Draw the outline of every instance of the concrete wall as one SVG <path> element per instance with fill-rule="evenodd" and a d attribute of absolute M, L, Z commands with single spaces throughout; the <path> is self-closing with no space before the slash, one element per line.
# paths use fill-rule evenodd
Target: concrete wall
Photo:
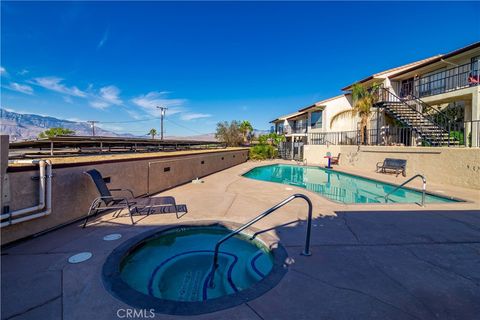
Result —
<path fill-rule="evenodd" d="M 451 148 L 407 147 L 357 146 L 350 146 L 330 145 L 329 147 L 318 145 L 306 145 L 304 148 L 304 156 L 308 164 L 318 164 L 325 165 L 327 160 L 323 157 L 330 151 L 334 157 L 341 153 L 340 162 L 340 167 L 355 167 L 373 172 L 376 167 L 376 163 L 382 161 L 387 157 L 392 158 L 407 159 L 407 178 L 416 174 L 422 174 L 426 176 L 428 182 L 446 184 L 475 189 L 480 189 L 480 149 L 476 148 Z"/>
<path fill-rule="evenodd" d="M 101 172 L 104 177 L 110 177 L 111 181 L 108 185 L 112 188 L 127 188 L 132 190 L 136 196 L 156 193 L 192 180 L 236 165 L 248 160 L 248 149 L 241 149 L 232 151 L 224 150 L 216 152 L 143 160 L 134 160 L 92 164 L 57 168 L 53 164 L 52 209 L 51 215 L 2 228 L 1 245 L 5 244 L 71 221 L 85 216 L 92 201 L 98 194 L 91 179 L 82 173 L 87 170 L 95 168 Z M 17 171 L 11 167 L 8 174 L 10 182 L 11 198 L 10 209 L 14 210 L 35 205 L 38 200 L 38 180 L 32 180 L 32 176 L 38 176 L 38 168 L 26 171 Z M 169 167 L 169 171 L 164 170 Z"/>

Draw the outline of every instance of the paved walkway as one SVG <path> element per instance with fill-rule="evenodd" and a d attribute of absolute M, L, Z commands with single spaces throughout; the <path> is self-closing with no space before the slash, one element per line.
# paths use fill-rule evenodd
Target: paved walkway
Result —
<path fill-rule="evenodd" d="M 111 219 L 111 215 L 102 216 L 84 229 L 75 224 L 2 250 L 1 291 L 1 319 L 119 319 L 116 311 L 129 307 L 109 294 L 103 287 L 99 273 L 108 254 L 123 241 L 141 232 L 162 226 L 195 220 L 220 220 L 244 222 L 293 193 L 301 190 L 313 199 L 315 216 L 312 235 L 312 257 L 300 256 L 305 234 L 305 204 L 299 200 L 261 222 L 257 228 L 276 228 L 269 232 L 278 238 L 289 252 L 289 271 L 277 286 L 259 298 L 233 308 L 193 317 L 170 316 L 158 314 L 154 319 L 443 319 L 476 319 L 480 313 L 480 214 L 477 191 L 433 185 L 429 188 L 471 200 L 467 203 L 428 205 L 425 209 L 413 204 L 403 205 L 342 205 L 331 202 L 313 193 L 283 185 L 256 181 L 240 177 L 241 173 L 258 164 L 249 162 L 206 177 L 203 184 L 187 184 L 164 193 L 176 197 L 178 202 L 188 204 L 189 213 L 179 221 L 172 215 L 159 215 L 140 218 L 136 226 L 131 226 L 127 218 Z M 68 257 L 83 250 L 93 252 L 93 258 L 81 264 L 67 264 Z M 121 233 L 123 237 L 116 241 L 102 241 L 103 236 L 111 233 Z M 390 176 L 377 176 L 386 180 L 397 180 Z"/>

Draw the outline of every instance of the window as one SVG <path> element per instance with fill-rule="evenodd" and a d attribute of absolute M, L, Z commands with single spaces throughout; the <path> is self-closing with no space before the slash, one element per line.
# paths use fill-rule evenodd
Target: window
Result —
<path fill-rule="evenodd" d="M 322 128 L 322 117 L 323 111 L 316 111 L 311 113 L 311 127 L 314 128 Z"/>
<path fill-rule="evenodd" d="M 473 77 L 477 77 L 478 78 L 480 67 L 480 56 L 478 56 L 471 59 L 471 73 Z"/>
<path fill-rule="evenodd" d="M 277 126 L 277 128 L 276 132 L 278 133 L 276 134 L 283 134 L 285 130 L 284 131 L 284 127 L 283 123 L 279 123 L 275 125 Z"/>
<path fill-rule="evenodd" d="M 446 70 L 436 70 L 436 71 L 428 73 L 422 76 L 419 80 L 419 86 L 420 84 L 419 93 L 420 97 L 425 96 L 437 94 L 441 93 L 445 91 L 445 86 Z"/>

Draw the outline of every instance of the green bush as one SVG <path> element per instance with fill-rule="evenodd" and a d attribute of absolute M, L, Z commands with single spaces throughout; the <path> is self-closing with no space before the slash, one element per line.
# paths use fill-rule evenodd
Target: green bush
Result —
<path fill-rule="evenodd" d="M 456 140 L 460 142 L 460 145 L 463 145 L 464 143 L 464 136 L 463 132 L 459 131 L 451 131 L 450 133 L 450 137 L 455 139 Z"/>
<path fill-rule="evenodd" d="M 251 160 L 263 160 L 276 158 L 278 154 L 278 150 L 274 147 L 272 145 L 264 144 L 260 144 L 250 148 L 249 155 Z"/>

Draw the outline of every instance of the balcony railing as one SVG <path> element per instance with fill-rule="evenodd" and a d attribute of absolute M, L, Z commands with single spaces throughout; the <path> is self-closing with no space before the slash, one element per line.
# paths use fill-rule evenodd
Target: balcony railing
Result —
<path fill-rule="evenodd" d="M 307 133 L 307 127 L 306 123 L 304 124 L 298 124 L 294 126 L 284 126 L 282 131 L 277 129 L 277 133 L 282 134 L 300 134 Z"/>
<path fill-rule="evenodd" d="M 426 146 L 432 146 L 426 141 L 422 141 L 415 129 L 407 127 L 389 127 L 380 129 L 370 129 L 366 130 L 362 141 L 360 130 L 334 132 L 308 133 L 308 144 L 315 145 L 373 145 L 394 146 L 398 145 L 407 146 L 421 145 Z M 436 146 L 453 147 L 480 147 L 480 120 L 471 120 L 471 121 L 451 123 L 448 131 L 451 138 L 455 138 L 457 143 L 438 145 Z"/>
<path fill-rule="evenodd" d="M 335 132 L 315 133 L 309 133 L 309 144 L 318 145 L 330 145 L 328 144 L 337 145 L 402 145 L 407 146 L 411 145 L 412 137 L 412 128 L 396 127 L 376 131 L 376 129 L 370 129 L 366 130 L 363 139 L 359 130 Z"/>
<path fill-rule="evenodd" d="M 479 67 L 480 61 L 476 59 L 476 61 L 445 70 L 444 70 L 415 79 L 413 83 L 407 82 L 402 85 L 400 92 L 400 97 L 403 98 L 407 97 L 412 94 L 417 97 L 425 97 L 444 93 L 478 85 L 480 84 L 480 76 Z"/>

